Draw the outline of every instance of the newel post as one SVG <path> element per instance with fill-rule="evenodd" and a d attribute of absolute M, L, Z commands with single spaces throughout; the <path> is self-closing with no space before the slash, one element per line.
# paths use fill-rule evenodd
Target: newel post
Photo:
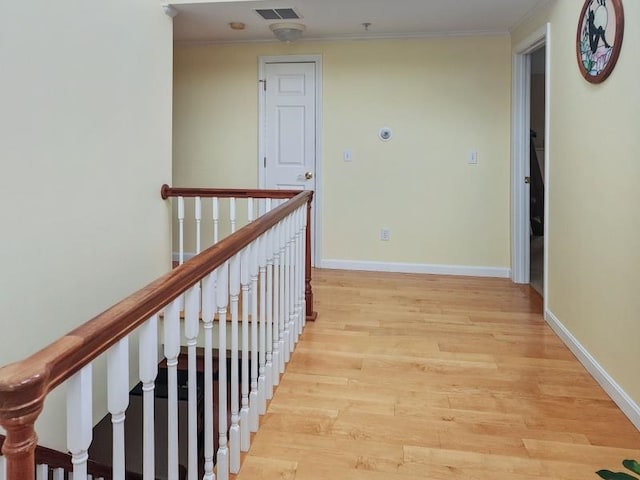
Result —
<path fill-rule="evenodd" d="M 35 476 L 35 452 L 38 440 L 34 426 L 35 422 L 42 410 L 46 393 L 47 375 L 43 374 L 28 374 L 24 365 L 20 364 L 12 364 L 0 369 L 0 425 L 6 430 L 6 437 L 1 449 L 6 461 L 7 475 L 8 480 L 33 480 Z"/>
<path fill-rule="evenodd" d="M 305 239 L 306 260 L 305 269 L 305 292 L 306 314 L 306 321 L 315 321 L 318 313 L 313 310 L 314 306 L 312 284 L 311 286 L 312 274 L 312 265 L 311 232 L 312 216 L 311 211 L 313 196 L 313 192 L 307 203 L 307 215 Z"/>

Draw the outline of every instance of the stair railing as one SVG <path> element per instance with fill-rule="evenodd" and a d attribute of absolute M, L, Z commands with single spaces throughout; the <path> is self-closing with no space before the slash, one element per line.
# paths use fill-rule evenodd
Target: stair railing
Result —
<path fill-rule="evenodd" d="M 70 455 L 44 447 L 38 446 L 35 453 L 36 471 L 36 476 L 37 480 L 47 480 L 51 477 L 55 480 L 67 480 L 69 472 L 72 472 L 73 467 Z M 88 464 L 88 473 L 94 480 L 112 480 L 111 468 L 91 461 Z M 0 456 L 0 479 L 4 480 L 6 478 L 5 465 L 5 459 Z M 129 474 L 126 480 L 142 480 L 139 478 L 134 475 Z M 4 442 L 5 437 L 0 434 L 0 448 Z"/>
<path fill-rule="evenodd" d="M 298 190 L 196 188 L 174 187 L 164 184 L 161 188 L 162 199 L 175 199 L 174 209 L 177 225 L 178 251 L 174 253 L 174 260 L 180 265 L 186 260 L 201 252 L 205 248 L 215 244 L 225 237 L 299 194 Z M 313 309 L 313 293 L 311 283 L 312 252 L 311 247 L 311 214 L 313 191 L 307 203 L 307 219 L 305 229 L 305 295 L 307 320 L 315 320 L 316 314 Z M 191 234 L 187 235 L 190 229 Z"/>
<path fill-rule="evenodd" d="M 129 341 L 138 338 L 139 378 L 143 386 L 143 480 L 155 480 L 154 421 L 154 385 L 160 358 L 166 363 L 168 382 L 167 447 L 166 456 L 168 479 L 179 479 L 178 402 L 177 366 L 182 342 L 186 341 L 188 356 L 188 479 L 196 479 L 203 470 L 205 479 L 225 480 L 240 469 L 240 453 L 250 447 L 250 433 L 258 429 L 259 419 L 308 318 L 314 318 L 310 282 L 310 267 L 308 218 L 313 193 L 296 191 L 294 196 L 143 288 L 26 359 L 0 368 L 0 425 L 7 431 L 2 450 L 8 480 L 33 480 L 35 476 L 35 454 L 37 439 L 34 425 L 50 392 L 64 382 L 67 386 L 67 445 L 72 458 L 74 480 L 87 480 L 88 450 L 92 440 L 92 363 L 103 353 L 108 361 L 106 379 L 99 379 L 107 384 L 108 407 L 113 425 L 113 478 L 126 478 L 124 421 L 129 399 Z M 218 362 L 218 431 L 214 433 L 213 374 L 213 331 L 217 313 L 218 352 L 231 351 L 231 427 L 227 426 L 227 361 Z M 199 458 L 198 438 L 196 346 L 204 342 L 204 454 Z M 191 193 L 165 187 L 163 197 L 178 193 L 187 196 Z M 238 357 L 242 359 L 242 385 L 238 385 Z M 227 345 L 227 318 L 230 314 L 231 346 Z M 259 375 L 247 384 L 249 366 Z M 271 325 L 272 338 L 266 338 L 267 322 Z M 215 453 L 213 438 L 218 433 L 218 447 Z M 238 338 L 240 321 L 242 326 L 242 346 Z M 242 319 L 239 318 L 239 302 L 242 302 Z M 252 347 L 249 352 L 249 330 Z M 164 355 L 159 355 L 160 344 Z"/>

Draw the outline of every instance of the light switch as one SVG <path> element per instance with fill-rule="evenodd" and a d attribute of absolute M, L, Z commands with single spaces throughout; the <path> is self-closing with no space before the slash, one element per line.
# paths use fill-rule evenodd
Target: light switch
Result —
<path fill-rule="evenodd" d="M 478 163 L 478 155 L 477 151 L 470 151 L 469 153 L 468 160 L 468 164 L 474 164 L 474 165 Z"/>
<path fill-rule="evenodd" d="M 352 151 L 349 149 L 347 149 L 343 151 L 343 160 L 346 162 L 351 162 L 352 160 Z"/>

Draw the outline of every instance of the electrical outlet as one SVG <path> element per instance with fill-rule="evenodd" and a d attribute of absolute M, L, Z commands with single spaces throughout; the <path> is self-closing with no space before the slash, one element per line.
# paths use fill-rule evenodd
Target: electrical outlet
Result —
<path fill-rule="evenodd" d="M 388 228 L 384 228 L 380 230 L 380 240 L 383 241 L 390 241 L 390 231 Z"/>

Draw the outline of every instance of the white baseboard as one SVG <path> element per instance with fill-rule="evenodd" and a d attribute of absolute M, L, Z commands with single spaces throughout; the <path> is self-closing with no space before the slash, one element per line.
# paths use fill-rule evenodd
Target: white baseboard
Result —
<path fill-rule="evenodd" d="M 640 431 L 640 407 L 617 383 L 596 360 L 551 311 L 547 310 L 545 317 L 546 321 L 592 376 L 618 406 L 634 425 Z"/>
<path fill-rule="evenodd" d="M 334 260 L 321 260 L 319 267 L 321 268 L 345 270 L 368 271 L 431 274 L 465 276 L 488 277 L 509 278 L 511 273 L 509 268 L 468 266 L 456 265 L 438 265 L 366 261 Z"/>

